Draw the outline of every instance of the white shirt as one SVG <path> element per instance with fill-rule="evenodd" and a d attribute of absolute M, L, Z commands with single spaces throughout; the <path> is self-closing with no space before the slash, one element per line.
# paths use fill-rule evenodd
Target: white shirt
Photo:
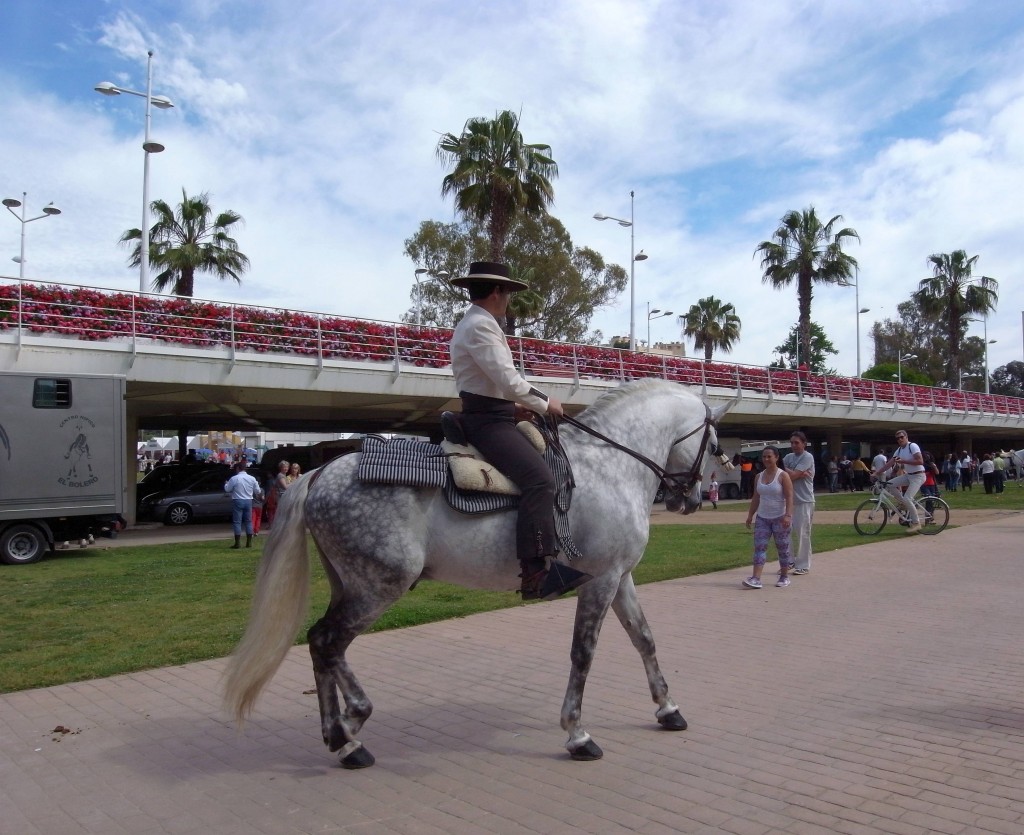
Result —
<path fill-rule="evenodd" d="M 450 346 L 450 354 L 457 390 L 488 397 L 517 402 L 536 412 L 543 414 L 547 412 L 548 398 L 529 383 L 516 368 L 506 338 L 494 316 L 479 305 L 472 304 L 455 329 Z"/>
<path fill-rule="evenodd" d="M 878 453 L 874 458 L 872 462 L 872 472 L 876 472 L 882 468 L 888 460 L 886 456 L 882 453 Z"/>
<path fill-rule="evenodd" d="M 257 480 L 246 472 L 238 472 L 225 483 L 225 491 L 231 494 L 232 499 L 243 500 L 252 500 L 255 494 L 261 493 Z"/>
<path fill-rule="evenodd" d="M 908 475 L 915 474 L 924 473 L 925 469 L 923 464 L 912 463 L 914 456 L 921 453 L 920 447 L 915 443 L 909 442 L 904 446 L 898 446 L 894 452 L 893 457 L 902 462 L 904 473 Z"/>
<path fill-rule="evenodd" d="M 771 483 L 764 483 L 765 471 L 757 475 L 756 489 L 759 496 L 759 502 L 756 515 L 763 519 L 776 519 L 784 516 L 786 512 L 786 500 L 781 483 L 781 472 L 777 471 Z"/>

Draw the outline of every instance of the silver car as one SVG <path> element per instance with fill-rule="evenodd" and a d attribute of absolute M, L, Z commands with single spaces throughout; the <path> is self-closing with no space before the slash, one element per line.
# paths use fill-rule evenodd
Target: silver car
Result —
<path fill-rule="evenodd" d="M 145 497 L 140 504 L 141 515 L 161 520 L 167 525 L 181 525 L 200 520 L 230 520 L 232 511 L 231 495 L 225 492 L 224 486 L 230 475 L 217 467 L 216 471 L 199 473 L 181 486 Z"/>

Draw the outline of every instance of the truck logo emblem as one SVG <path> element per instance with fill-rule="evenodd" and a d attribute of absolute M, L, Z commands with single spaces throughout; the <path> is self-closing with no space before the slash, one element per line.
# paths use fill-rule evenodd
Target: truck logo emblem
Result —
<path fill-rule="evenodd" d="M 68 428 L 73 433 L 73 437 L 63 457 L 68 462 L 66 475 L 57 479 L 59 484 L 66 486 L 76 488 L 86 487 L 96 483 L 98 478 L 93 471 L 87 433 L 90 429 L 95 429 L 95 423 L 87 417 L 79 415 L 74 415 L 67 418 L 60 423 L 60 428 Z"/>

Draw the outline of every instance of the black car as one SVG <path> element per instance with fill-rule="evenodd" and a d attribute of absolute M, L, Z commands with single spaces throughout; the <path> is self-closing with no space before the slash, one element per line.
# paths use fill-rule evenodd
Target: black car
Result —
<path fill-rule="evenodd" d="M 230 465 L 219 463 L 209 463 L 197 462 L 193 463 L 159 465 L 141 479 L 136 485 L 136 496 L 137 510 L 141 511 L 144 499 L 151 495 L 175 489 L 191 482 L 199 475 L 212 472 L 222 473 L 225 480 L 230 477 L 232 471 Z"/>

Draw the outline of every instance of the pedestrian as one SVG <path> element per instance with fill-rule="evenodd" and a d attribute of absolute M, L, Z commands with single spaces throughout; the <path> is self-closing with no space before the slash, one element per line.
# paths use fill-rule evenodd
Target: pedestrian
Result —
<path fill-rule="evenodd" d="M 995 467 L 991 454 L 985 453 L 982 458 L 978 471 L 984 486 L 985 494 L 991 494 L 994 492 L 995 484 Z"/>
<path fill-rule="evenodd" d="M 740 462 L 741 478 L 741 498 L 748 499 L 752 498 L 753 494 L 754 476 L 754 462 L 750 459 L 746 457 L 742 457 Z"/>
<path fill-rule="evenodd" d="M 780 457 L 779 450 L 774 446 L 769 445 L 762 450 L 761 459 L 765 469 L 755 477 L 754 494 L 751 500 L 745 524 L 749 530 L 753 522 L 754 543 L 752 575 L 743 581 L 745 588 L 762 589 L 762 574 L 766 560 L 769 541 L 774 539 L 779 559 L 780 571 L 776 586 L 782 588 L 790 585 L 789 570 L 791 563 L 790 537 L 793 515 L 794 494 L 792 481 L 786 472 L 778 466 Z"/>
<path fill-rule="evenodd" d="M 909 441 L 906 430 L 898 430 L 895 437 L 898 445 L 893 454 L 882 467 L 875 470 L 873 474 L 876 478 L 882 476 L 884 472 L 897 466 L 902 466 L 902 474 L 888 481 L 886 489 L 906 511 L 910 522 L 907 533 L 912 534 L 920 533 L 922 528 L 914 498 L 920 490 L 925 480 L 924 458 L 918 445 Z"/>
<path fill-rule="evenodd" d="M 1001 452 L 993 452 L 992 457 L 994 468 L 994 473 L 995 477 L 994 484 L 994 489 L 997 494 L 1002 494 L 1004 490 L 1006 461 Z"/>
<path fill-rule="evenodd" d="M 946 455 L 947 475 L 947 492 L 956 492 L 958 488 L 960 479 L 960 471 L 959 462 L 953 452 Z"/>
<path fill-rule="evenodd" d="M 845 491 L 853 492 L 854 486 L 852 471 L 852 465 L 848 456 L 844 454 L 838 463 L 839 475 L 839 487 Z"/>
<path fill-rule="evenodd" d="M 262 520 L 262 514 L 265 498 L 265 494 L 261 483 L 259 492 L 253 495 L 251 514 L 252 520 L 253 537 L 257 537 L 260 532 Z"/>
<path fill-rule="evenodd" d="M 972 462 L 970 454 L 965 450 L 961 452 L 959 464 L 960 472 L 960 482 L 961 492 L 969 490 L 973 491 L 972 480 Z"/>
<path fill-rule="evenodd" d="M 920 490 L 920 494 L 924 497 L 938 497 L 940 495 L 938 486 L 939 480 L 939 472 L 931 453 L 927 452 L 923 452 L 924 472 L 925 478 Z M 925 498 L 924 505 L 930 519 L 934 507 L 934 503 Z"/>
<path fill-rule="evenodd" d="M 857 491 L 864 491 L 870 481 L 870 470 L 863 460 L 855 457 L 852 462 L 851 467 L 855 486 Z"/>
<path fill-rule="evenodd" d="M 812 528 L 815 505 L 814 487 L 815 467 L 814 457 L 807 451 L 807 437 L 802 431 L 794 431 L 790 438 L 791 452 L 783 458 L 783 468 L 791 480 L 793 493 L 792 518 L 792 535 L 795 541 L 794 567 L 793 575 L 806 575 L 811 567 L 812 545 Z"/>
<path fill-rule="evenodd" d="M 269 484 L 267 496 L 263 510 L 263 525 L 268 528 L 272 526 L 279 501 L 288 485 L 289 461 L 283 460 L 278 463 L 277 471 L 271 479 Z"/>
<path fill-rule="evenodd" d="M 720 486 L 717 480 L 717 473 L 712 473 L 708 494 L 709 500 L 713 504 L 713 509 L 717 510 L 717 505 L 719 498 L 719 492 Z"/>
<path fill-rule="evenodd" d="M 248 473 L 246 464 L 243 460 L 234 466 L 235 474 L 226 482 L 224 490 L 232 496 L 232 522 L 234 537 L 234 542 L 231 549 L 240 549 L 240 539 L 244 522 L 245 531 L 247 536 L 246 547 L 251 547 L 253 535 L 252 505 L 254 496 L 261 493 L 258 481 Z"/>
<path fill-rule="evenodd" d="M 827 470 L 829 493 L 837 493 L 839 474 L 839 469 L 837 457 L 832 455 L 827 464 Z"/>
<path fill-rule="evenodd" d="M 462 425 L 466 439 L 521 490 L 516 523 L 516 550 L 521 569 L 521 599 L 553 599 L 589 581 L 592 577 L 563 563 L 553 568 L 559 550 L 554 523 L 555 480 L 545 460 L 538 455 L 529 440 L 514 426 L 517 403 L 532 412 L 555 419 L 562 416 L 562 402 L 534 387 L 516 368 L 506 336 L 499 321 L 504 322 L 512 294 L 530 287 L 526 282 L 512 276 L 509 266 L 491 262 L 473 262 L 468 276 L 451 279 L 452 285 L 468 290 L 470 305 L 454 330 L 449 349 L 456 389 L 462 402 Z"/>

